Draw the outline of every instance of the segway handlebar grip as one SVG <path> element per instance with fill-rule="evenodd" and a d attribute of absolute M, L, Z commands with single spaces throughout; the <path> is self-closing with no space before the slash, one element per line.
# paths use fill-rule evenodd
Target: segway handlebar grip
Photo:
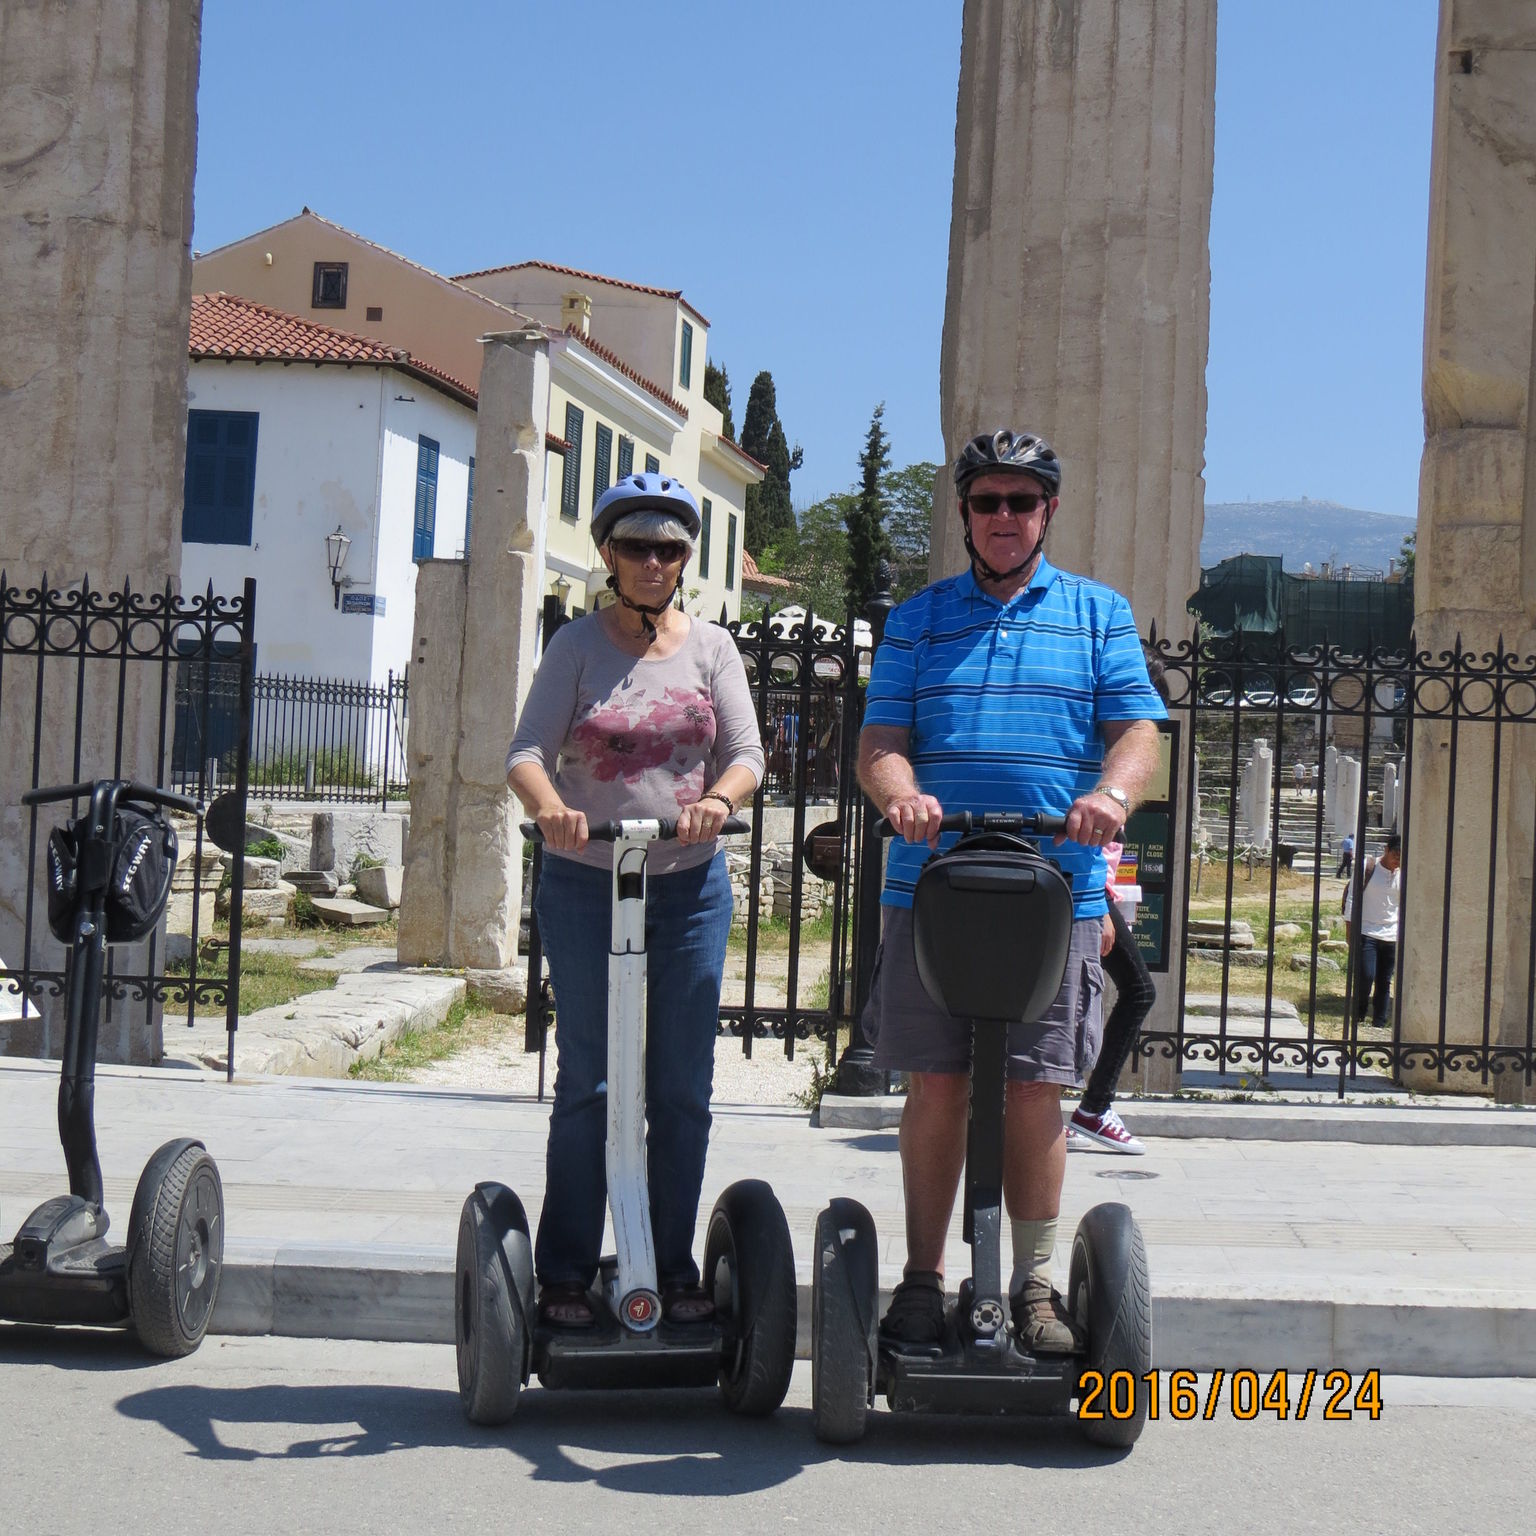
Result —
<path fill-rule="evenodd" d="M 623 822 L 610 820 L 601 822 L 588 822 L 588 841 L 610 842 L 617 841 L 622 835 Z M 751 831 L 750 823 L 741 817 L 732 815 L 727 818 L 720 830 L 719 836 L 745 834 Z M 657 840 L 673 840 L 676 835 L 676 819 L 661 818 L 656 820 L 658 831 Z M 525 839 L 538 843 L 544 840 L 535 820 L 524 820 L 519 827 Z"/>
<path fill-rule="evenodd" d="M 198 817 L 203 813 L 203 806 L 194 798 L 133 781 L 125 781 L 118 797 L 119 802 L 130 801 L 146 802 L 185 811 Z M 98 783 L 111 781 L 88 781 L 67 785 L 35 788 L 24 792 L 21 798 L 24 805 L 37 805 L 79 798 L 90 798 Z"/>
<path fill-rule="evenodd" d="M 1015 812 L 988 812 L 977 814 L 969 812 L 946 813 L 939 822 L 941 834 L 956 833 L 966 835 L 974 831 L 995 831 L 1037 836 L 1054 836 L 1065 832 L 1066 819 L 1064 815 L 1041 813 L 1027 815 Z M 883 816 L 876 824 L 875 833 L 882 838 L 899 835 Z"/>

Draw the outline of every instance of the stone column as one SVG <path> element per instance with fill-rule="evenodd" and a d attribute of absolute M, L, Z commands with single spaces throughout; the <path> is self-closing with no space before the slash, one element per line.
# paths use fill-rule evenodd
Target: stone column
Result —
<path fill-rule="evenodd" d="M 1338 761 L 1337 793 L 1334 812 L 1334 830 L 1337 837 L 1354 834 L 1358 824 L 1359 806 L 1362 785 L 1361 765 L 1358 759 L 1342 755 Z M 1356 858 L 1363 857 L 1363 848 L 1356 847 Z"/>
<path fill-rule="evenodd" d="M 1424 369 L 1425 447 L 1421 471 L 1415 623 L 1420 649 L 1485 652 L 1502 642 L 1522 657 L 1536 653 L 1536 457 L 1532 451 L 1536 244 L 1536 11 L 1508 0 L 1442 0 L 1436 69 Z M 1524 1044 L 1536 787 L 1536 726 L 1506 727 L 1496 797 L 1491 730 L 1463 725 L 1452 764 L 1449 728 L 1421 718 L 1413 733 L 1405 856 L 1405 928 L 1401 945 L 1404 1039 L 1437 1041 L 1441 1014 L 1442 930 L 1449 957 L 1444 1008 L 1448 1040 L 1481 1044 L 1490 860 L 1495 870 L 1491 1040 Z M 1429 1090 L 1441 1084 L 1434 1070 L 1416 1066 L 1402 1073 L 1405 1084 Z M 1524 1083 L 1508 1072 L 1495 1081 L 1499 1098 L 1519 1098 Z M 1449 1073 L 1445 1086 L 1481 1090 L 1477 1072 Z M 1456 780 L 1454 823 L 1450 815 L 1452 771 Z M 1443 880 L 1448 859 L 1453 871 L 1449 894 Z"/>
<path fill-rule="evenodd" d="M 965 0 L 946 314 L 941 360 L 941 413 L 948 460 L 971 434 L 1006 424 L 1048 436 L 1064 459 L 1063 501 L 1047 546 L 1055 564 L 1106 581 L 1129 596 L 1143 634 L 1155 619 L 1160 633 L 1177 642 L 1194 633 L 1185 603 L 1198 584 L 1198 550 L 1202 528 L 1216 0 L 1099 0 Z M 936 578 L 965 568 L 966 559 L 948 475 L 941 473 L 936 491 L 930 572 Z M 1174 998 L 1159 996 L 1150 1027 L 1172 1028 Z M 1169 911 L 1173 952 L 1182 944 L 1182 902 Z M 1187 869 L 1188 851 L 1181 825 L 1172 854 L 1177 869 Z M 1147 1076 L 1172 1087 L 1159 1061 Z"/>
<path fill-rule="evenodd" d="M 1249 767 L 1248 798 L 1248 839 L 1256 845 L 1267 845 L 1270 841 L 1274 778 L 1273 753 L 1268 741 L 1255 740 L 1253 755 Z"/>
<path fill-rule="evenodd" d="M 521 897 L 520 809 L 506 785 L 505 756 L 520 704 L 532 679 L 537 617 L 542 595 L 544 448 L 549 392 L 548 344 L 541 334 L 514 333 L 485 339 L 476 444 L 476 506 L 467 561 L 427 561 L 418 576 L 410 763 L 413 820 L 404 871 L 398 950 L 402 962 L 500 970 L 515 961 Z"/>
<path fill-rule="evenodd" d="M 11 587 L 74 588 L 87 573 L 96 589 L 157 593 L 179 576 L 200 16 L 200 0 L 77 0 L 69 5 L 5 1 L 0 13 L 0 466 L 0 564 Z M 31 780 L 35 662 L 8 656 L 0 705 L 0 956 L 20 965 L 26 893 L 38 872 L 27 868 L 27 822 L 17 798 Z M 123 697 L 122 754 L 116 755 L 118 669 L 114 661 L 85 666 L 81 770 L 87 777 L 114 772 L 152 780 L 159 750 L 159 667 L 130 665 Z M 39 780 L 70 780 L 77 696 L 73 666 L 45 668 Z M 160 1014 L 118 1004 L 102 1026 L 101 1060 L 147 1062 L 161 1056 Z M 25 1054 L 57 1052 L 60 1026 L 46 1019 L 10 1029 L 7 1049 Z M 34 924 L 33 963 L 56 964 L 59 954 L 41 921 Z M 118 963 L 144 969 L 137 949 Z"/>
<path fill-rule="evenodd" d="M 1398 775 L 1396 765 L 1388 762 L 1383 768 L 1382 795 L 1382 826 L 1389 831 L 1397 825 L 1399 818 L 1398 791 Z"/>

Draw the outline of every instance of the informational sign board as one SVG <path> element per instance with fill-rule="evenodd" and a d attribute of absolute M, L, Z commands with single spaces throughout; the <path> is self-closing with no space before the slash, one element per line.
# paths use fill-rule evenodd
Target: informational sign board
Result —
<path fill-rule="evenodd" d="M 1168 972 L 1170 964 L 1167 912 L 1173 889 L 1178 748 L 1180 723 L 1170 720 L 1159 723 L 1160 764 L 1147 788 L 1147 798 L 1127 821 L 1119 879 L 1123 884 L 1139 884 L 1142 894 L 1132 931 L 1150 972 Z"/>
<path fill-rule="evenodd" d="M 378 616 L 385 616 L 387 597 L 376 593 L 359 593 L 349 592 L 342 595 L 342 612 Z"/>

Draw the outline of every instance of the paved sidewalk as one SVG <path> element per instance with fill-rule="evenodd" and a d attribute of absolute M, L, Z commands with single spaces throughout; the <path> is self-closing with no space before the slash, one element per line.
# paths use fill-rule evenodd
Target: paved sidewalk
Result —
<path fill-rule="evenodd" d="M 1085 1209 L 1102 1200 L 1126 1200 L 1147 1237 L 1154 1292 L 1157 1361 L 1166 1368 L 1343 1366 L 1419 1374 L 1536 1375 L 1536 1153 L 1528 1141 L 1528 1111 L 1412 1110 L 1417 1138 L 1432 1136 L 1438 1116 L 1445 1139 L 1392 1142 L 1288 1139 L 1319 1107 L 1168 1105 L 1142 1159 L 1089 1153 L 1070 1157 L 1056 1269 L 1063 1284 L 1072 1230 Z M 223 1331 L 431 1341 L 452 1337 L 451 1269 L 459 1206 L 476 1179 L 497 1178 L 517 1188 L 535 1221 L 542 1195 L 547 1106 L 488 1094 L 339 1080 L 248 1077 L 227 1085 L 219 1073 L 105 1067 L 98 1072 L 97 1120 L 110 1209 L 121 1231 L 140 1167 L 157 1144 L 178 1133 L 203 1136 L 221 1168 L 227 1198 L 227 1271 L 214 1326 Z M 860 1198 L 872 1211 L 882 1243 L 882 1284 L 898 1279 L 902 1255 L 899 1169 L 892 1130 L 813 1130 L 802 1111 L 716 1105 L 702 1216 L 726 1182 L 751 1175 L 770 1179 L 788 1213 L 802 1286 L 801 1352 L 806 1351 L 810 1240 L 815 1213 L 834 1192 Z M 30 1206 L 63 1187 L 55 1127 L 56 1063 L 6 1062 L 0 1066 L 0 1230 L 9 1235 Z M 1501 1145 L 1455 1144 L 1475 1112 L 1509 1127 Z M 948 1245 L 952 1280 L 968 1269 L 957 1220 Z M 1368 1130 L 1392 1110 L 1340 1110 L 1335 1136 L 1350 1113 Z M 1221 1139 L 1187 1133 L 1220 1128 Z"/>

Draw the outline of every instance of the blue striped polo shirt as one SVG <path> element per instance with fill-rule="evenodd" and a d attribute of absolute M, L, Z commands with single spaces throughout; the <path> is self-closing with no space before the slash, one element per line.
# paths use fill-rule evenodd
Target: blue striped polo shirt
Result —
<path fill-rule="evenodd" d="M 1056 569 L 1043 559 L 1025 590 L 1004 604 L 980 589 L 971 570 L 931 585 L 891 612 L 871 669 L 864 724 L 905 728 L 918 786 L 948 810 L 1062 813 L 1098 782 L 1105 749 L 1098 727 L 1104 722 L 1167 718 L 1164 706 L 1150 683 L 1130 604 L 1121 594 L 1100 583 Z M 1071 879 L 1077 919 L 1104 914 L 1106 866 L 1102 851 L 1067 841 L 1057 848 L 1047 839 L 1041 847 Z M 882 902 L 909 908 L 918 872 L 930 853 L 926 845 L 895 841 L 890 849 Z"/>

